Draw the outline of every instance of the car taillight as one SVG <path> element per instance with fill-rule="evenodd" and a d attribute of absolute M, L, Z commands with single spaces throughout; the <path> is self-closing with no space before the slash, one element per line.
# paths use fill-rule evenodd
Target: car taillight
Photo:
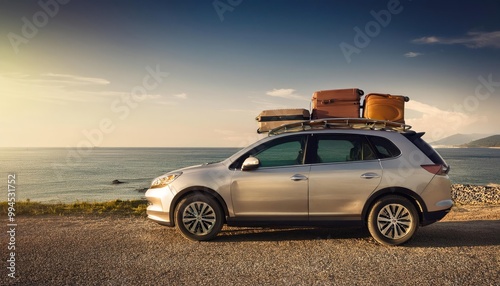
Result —
<path fill-rule="evenodd" d="M 440 164 L 433 164 L 429 165 L 421 165 L 422 168 L 431 173 L 437 175 L 446 175 L 449 171 L 450 170 L 449 166 Z"/>

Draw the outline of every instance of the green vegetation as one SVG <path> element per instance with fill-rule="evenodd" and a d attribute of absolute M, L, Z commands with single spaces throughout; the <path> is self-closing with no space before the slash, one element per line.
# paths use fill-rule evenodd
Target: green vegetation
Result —
<path fill-rule="evenodd" d="M 465 147 L 473 148 L 474 147 L 500 147 L 500 135 L 494 135 L 488 137 L 473 141 L 467 144 L 465 144 Z"/>
<path fill-rule="evenodd" d="M 145 215 L 147 206 L 147 201 L 141 200 L 118 200 L 106 202 L 96 202 L 92 203 L 86 202 L 78 202 L 66 204 L 62 203 L 52 204 L 35 202 L 27 201 L 16 202 L 14 206 L 16 216 L 23 215 L 59 215 L 84 214 L 110 214 L 125 215 L 140 216 Z M 3 217 L 8 213 L 10 205 L 6 202 L 0 202 L 0 211 Z"/>

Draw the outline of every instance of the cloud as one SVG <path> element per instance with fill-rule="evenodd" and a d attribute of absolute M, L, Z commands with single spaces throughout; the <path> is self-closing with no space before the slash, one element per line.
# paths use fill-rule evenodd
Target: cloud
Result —
<path fill-rule="evenodd" d="M 107 85 L 111 82 L 105 79 L 99 78 L 84 77 L 75 75 L 63 74 L 46 73 L 41 75 L 49 78 L 48 81 L 55 82 L 62 82 L 70 84 L 82 84 L 87 85 L 85 84 L 100 85 Z"/>
<path fill-rule="evenodd" d="M 66 74 L 62 74 L 46 73 L 38 75 L 32 75 L 20 73 L 0 73 L 0 85 L 2 88 L 2 92 L 1 96 L 7 96 L 16 100 L 30 100 L 54 104 L 65 105 L 69 103 L 73 103 L 100 102 L 107 101 L 111 98 L 121 98 L 131 95 L 131 90 L 125 91 L 114 91 L 106 90 L 110 82 L 106 79 Z M 162 98 L 157 94 L 146 94 L 145 97 L 149 99 L 157 99 Z"/>
<path fill-rule="evenodd" d="M 295 89 L 274 89 L 271 91 L 266 92 L 267 95 L 279 97 L 287 97 L 291 95 L 295 92 Z"/>
<path fill-rule="evenodd" d="M 414 52 L 408 52 L 403 55 L 408 58 L 412 58 L 417 57 L 423 55 L 422 53 Z"/>
<path fill-rule="evenodd" d="M 417 111 L 414 113 L 419 115 L 412 118 L 406 118 L 406 123 L 412 125 L 412 129 L 418 131 L 425 131 L 427 140 L 429 142 L 436 141 L 445 137 L 460 133 L 478 123 L 487 121 L 486 116 L 481 116 L 471 113 L 465 113 L 459 108 L 454 108 L 450 110 L 443 110 L 437 107 L 433 106 L 413 100 L 410 100 L 405 107 L 408 111 Z"/>
<path fill-rule="evenodd" d="M 309 99 L 297 94 L 295 94 L 295 89 L 274 89 L 270 91 L 267 91 L 266 94 L 270 96 L 283 98 L 288 99 L 308 100 L 310 100 Z"/>
<path fill-rule="evenodd" d="M 0 74 L 0 81 L 3 90 L 1 95 L 13 98 L 17 101 L 30 100 L 55 104 L 65 104 L 69 102 L 78 102 L 99 101 L 108 94 L 101 94 L 102 91 L 93 92 L 87 91 L 81 91 L 70 87 L 86 85 L 96 86 L 101 89 L 102 85 L 107 85 L 109 82 L 103 79 L 82 77 L 70 75 L 50 74 L 50 73 L 34 76 L 28 74 L 14 73 L 8 73 L 4 74 Z"/>
<path fill-rule="evenodd" d="M 27 74 L 21 73 L 2 73 L 0 77 L 13 82 L 42 86 L 65 87 L 86 85 L 90 85 L 99 86 L 111 84 L 108 80 L 100 78 L 86 77 L 76 75 L 62 74 L 46 73 L 35 76 Z"/>
<path fill-rule="evenodd" d="M 412 43 L 421 44 L 436 44 L 457 45 L 461 45 L 465 46 L 469 48 L 500 48 L 500 31 L 495 31 L 491 32 L 468 32 L 465 36 L 461 37 L 450 38 L 438 37 L 434 36 L 418 38 L 411 41 Z"/>
<path fill-rule="evenodd" d="M 428 44 L 439 43 L 442 41 L 436 37 L 432 36 L 430 37 L 424 37 L 412 40 L 413 43 L 422 44 Z"/>
<path fill-rule="evenodd" d="M 173 95 L 175 97 L 181 99 L 187 99 L 187 94 L 185 93 L 182 93 Z"/>

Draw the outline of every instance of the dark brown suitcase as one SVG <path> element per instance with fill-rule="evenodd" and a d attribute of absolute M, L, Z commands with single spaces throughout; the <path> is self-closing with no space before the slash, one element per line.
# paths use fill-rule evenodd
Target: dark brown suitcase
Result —
<path fill-rule="evenodd" d="M 405 123 L 404 116 L 404 110 L 405 102 L 409 101 L 409 98 L 405 96 L 385 94 L 371 93 L 366 96 L 364 101 L 363 108 L 363 116 L 364 118 L 390 121 L 394 122 Z"/>
<path fill-rule="evenodd" d="M 355 88 L 349 89 L 324 90 L 315 92 L 312 97 L 312 119 L 335 118 L 360 118 L 360 99 L 363 94 L 362 90 Z"/>
<path fill-rule="evenodd" d="M 267 132 L 270 130 L 285 124 L 288 124 L 306 120 L 310 120 L 310 114 L 309 110 L 305 109 L 276 109 L 274 110 L 265 110 L 260 113 L 256 118 L 259 124 L 259 128 L 257 129 L 257 133 Z"/>

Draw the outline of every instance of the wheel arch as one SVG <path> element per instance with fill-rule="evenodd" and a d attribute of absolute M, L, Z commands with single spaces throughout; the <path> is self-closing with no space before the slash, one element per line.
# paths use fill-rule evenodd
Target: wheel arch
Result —
<path fill-rule="evenodd" d="M 173 199 L 171 205 L 170 203 L 170 208 L 169 212 L 170 220 L 175 226 L 175 210 L 179 202 L 184 198 L 189 195 L 199 193 L 199 194 L 208 195 L 214 199 L 219 204 L 222 209 L 224 213 L 224 224 L 228 213 L 228 209 L 226 204 L 222 197 L 218 193 L 212 189 L 207 187 L 201 186 L 192 186 L 181 191 L 176 194 Z"/>
<path fill-rule="evenodd" d="M 362 212 L 362 217 L 364 224 L 367 221 L 370 210 L 377 200 L 383 197 L 391 195 L 395 195 L 403 197 L 409 200 L 415 207 L 418 213 L 420 222 L 421 224 L 424 218 L 424 213 L 427 213 L 427 208 L 422 198 L 416 193 L 409 189 L 402 187 L 387 187 L 389 188 L 382 189 L 374 193 L 369 197 L 364 206 Z"/>

